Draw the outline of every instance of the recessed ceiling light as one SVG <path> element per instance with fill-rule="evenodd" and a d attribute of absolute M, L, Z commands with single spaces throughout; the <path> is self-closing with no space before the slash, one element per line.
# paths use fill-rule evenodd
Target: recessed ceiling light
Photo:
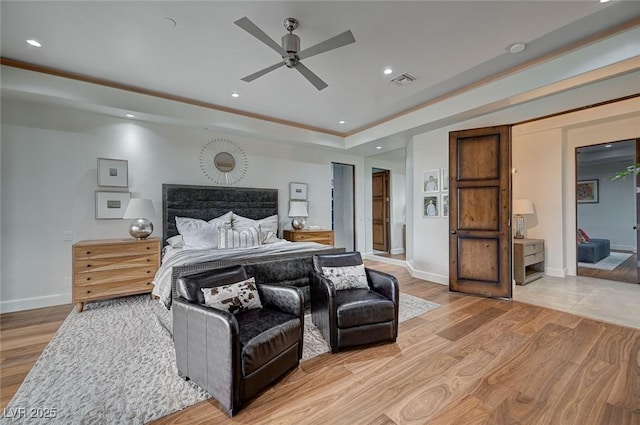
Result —
<path fill-rule="evenodd" d="M 232 97 L 237 98 L 240 96 L 239 93 L 235 92 L 234 91 L 231 95 Z"/>
<path fill-rule="evenodd" d="M 613 146 L 611 144 L 607 144 L 606 146 L 605 144 L 605 148 L 610 148 Z"/>
<path fill-rule="evenodd" d="M 606 3 L 610 1 L 611 0 L 599 0 L 600 3 Z"/>
<path fill-rule="evenodd" d="M 340 124 L 345 124 L 345 121 L 344 120 L 340 120 L 339 123 Z"/>
<path fill-rule="evenodd" d="M 505 49 L 508 50 L 510 54 L 511 53 L 517 53 L 521 52 L 526 48 L 526 44 L 522 42 L 516 42 L 510 45 Z"/>
<path fill-rule="evenodd" d="M 376 149 L 378 150 L 382 149 L 382 146 L 377 146 Z"/>
<path fill-rule="evenodd" d="M 25 41 L 30 45 L 34 47 L 42 47 L 42 44 L 38 41 L 34 39 L 29 39 Z"/>
<path fill-rule="evenodd" d="M 128 118 L 135 118 L 135 115 L 131 113 L 128 113 L 124 115 Z"/>
<path fill-rule="evenodd" d="M 385 68 L 387 69 L 384 69 L 383 73 L 386 75 L 388 75 L 392 73 L 394 71 L 390 68 Z"/>

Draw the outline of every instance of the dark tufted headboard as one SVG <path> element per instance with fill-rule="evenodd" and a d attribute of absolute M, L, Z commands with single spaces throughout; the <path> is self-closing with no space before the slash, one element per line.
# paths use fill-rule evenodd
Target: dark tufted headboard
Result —
<path fill-rule="evenodd" d="M 175 216 L 203 219 L 207 221 L 231 211 L 245 217 L 256 219 L 264 218 L 278 213 L 278 189 L 242 188 L 215 186 L 204 186 L 163 184 L 163 245 L 167 239 L 178 234 L 175 223 Z"/>

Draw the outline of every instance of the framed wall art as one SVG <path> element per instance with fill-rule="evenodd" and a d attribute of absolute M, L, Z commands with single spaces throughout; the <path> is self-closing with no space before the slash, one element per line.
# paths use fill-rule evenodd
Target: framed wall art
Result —
<path fill-rule="evenodd" d="M 95 219 L 122 219 L 123 217 L 131 196 L 131 192 L 121 192 L 95 191 Z"/>
<path fill-rule="evenodd" d="M 599 194 L 598 179 L 593 179 L 591 180 L 583 180 L 577 182 L 576 193 L 576 198 L 578 203 L 599 203 Z"/>
<path fill-rule="evenodd" d="M 439 185 L 440 171 L 437 169 L 433 170 L 427 171 L 424 172 L 423 187 L 423 192 L 435 192 L 439 191 L 440 183 Z"/>
<path fill-rule="evenodd" d="M 427 195 L 423 197 L 423 217 L 439 217 L 439 197 L 436 193 L 436 195 Z"/>
<path fill-rule="evenodd" d="M 448 168 L 442 168 L 441 171 L 441 181 L 440 179 L 441 186 L 441 190 L 446 193 L 449 189 L 449 172 Z"/>
<path fill-rule="evenodd" d="M 98 186 L 117 187 L 128 187 L 128 161 L 126 160 L 111 159 L 105 158 L 97 158 L 97 178 Z"/>
<path fill-rule="evenodd" d="M 308 185 L 306 183 L 302 183 L 290 182 L 290 200 L 307 200 L 307 189 Z"/>
<path fill-rule="evenodd" d="M 441 207 L 442 217 L 449 217 L 449 194 L 447 193 L 442 193 L 441 196 L 441 204 L 440 202 Z"/>

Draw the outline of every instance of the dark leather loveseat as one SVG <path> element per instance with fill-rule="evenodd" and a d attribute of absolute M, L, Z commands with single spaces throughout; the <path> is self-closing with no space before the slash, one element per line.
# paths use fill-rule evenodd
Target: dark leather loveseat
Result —
<path fill-rule="evenodd" d="M 234 314 L 204 305 L 204 296 L 201 289 L 227 285 L 245 280 L 247 275 L 243 266 L 237 265 L 179 277 L 176 288 L 178 297 L 173 301 L 173 334 L 178 372 L 183 377 L 191 380 L 204 389 L 219 402 L 220 407 L 229 417 L 238 412 L 246 402 L 268 387 L 290 370 L 298 366 L 302 353 L 304 321 L 304 305 L 302 292 L 297 288 L 256 284 L 263 307 L 239 312 Z"/>

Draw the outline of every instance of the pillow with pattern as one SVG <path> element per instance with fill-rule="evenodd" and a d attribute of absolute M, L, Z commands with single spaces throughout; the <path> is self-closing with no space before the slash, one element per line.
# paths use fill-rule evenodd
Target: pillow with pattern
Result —
<path fill-rule="evenodd" d="M 230 228 L 226 228 L 222 227 L 218 228 L 218 248 L 221 249 L 250 247 L 261 245 L 261 239 L 260 226 L 255 226 L 242 231 L 238 231 Z"/>
<path fill-rule="evenodd" d="M 235 213 L 233 213 L 231 227 L 237 231 L 243 231 L 251 227 L 260 226 L 261 236 L 261 243 L 270 243 L 270 233 L 277 236 L 278 228 L 278 215 L 273 215 L 259 220 L 255 220 L 241 216 Z"/>
<path fill-rule="evenodd" d="M 590 242 L 590 238 L 583 229 L 579 228 L 578 231 L 578 232 L 584 241 L 583 243 L 588 243 Z"/>
<path fill-rule="evenodd" d="M 200 219 L 183 217 L 176 217 L 175 219 L 177 230 L 182 237 L 184 244 L 184 249 L 209 249 L 218 247 L 218 227 L 231 227 L 232 212 L 230 211 L 219 217 L 206 221 Z"/>
<path fill-rule="evenodd" d="M 201 288 L 204 295 L 206 306 L 229 312 L 233 314 L 246 310 L 262 308 L 254 276 L 243 281 L 232 284 L 209 288 Z"/>
<path fill-rule="evenodd" d="M 322 267 L 322 274 L 334 283 L 336 290 L 355 289 L 369 289 L 364 264 L 355 266 L 335 267 Z"/>

